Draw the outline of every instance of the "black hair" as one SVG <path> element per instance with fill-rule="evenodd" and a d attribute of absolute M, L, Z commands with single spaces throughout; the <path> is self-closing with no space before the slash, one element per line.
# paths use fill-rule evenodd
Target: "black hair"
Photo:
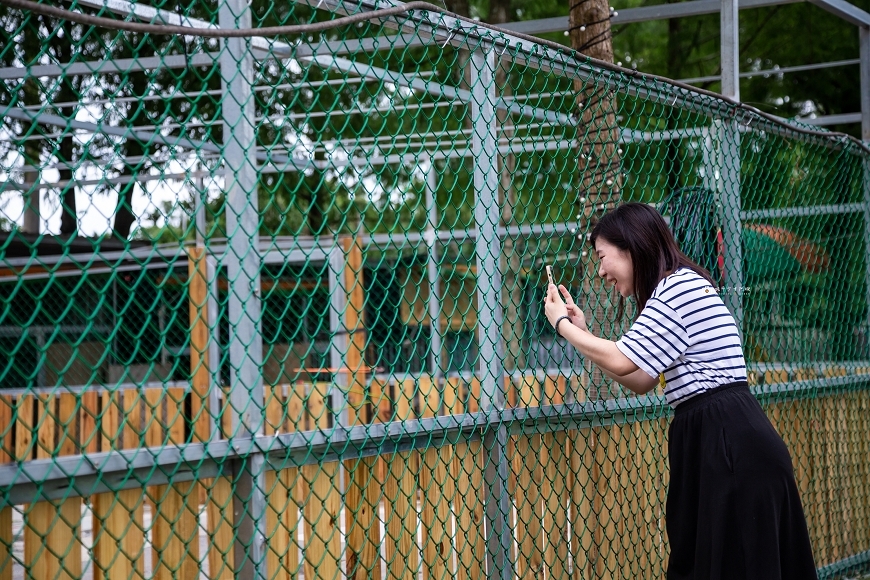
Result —
<path fill-rule="evenodd" d="M 656 209 L 645 203 L 628 202 L 623 204 L 601 217 L 591 233 L 591 242 L 593 247 L 599 238 L 629 254 L 632 260 L 634 281 L 634 292 L 638 314 L 643 310 L 657 285 L 665 276 L 681 267 L 689 267 L 716 287 L 709 272 L 690 259 L 681 251 L 664 219 Z M 622 318 L 624 311 L 624 298 L 620 296 L 618 319 Z"/>

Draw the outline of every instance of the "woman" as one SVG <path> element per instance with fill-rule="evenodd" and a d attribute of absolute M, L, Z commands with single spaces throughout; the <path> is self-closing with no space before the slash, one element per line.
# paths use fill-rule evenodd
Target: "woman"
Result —
<path fill-rule="evenodd" d="M 640 314 L 626 334 L 615 342 L 593 336 L 587 328 L 584 315 L 563 286 L 549 286 L 544 309 L 549 321 L 566 340 L 613 379 L 641 396 L 656 387 L 664 374 L 666 399 L 676 409 L 669 433 L 670 477 L 666 513 L 670 552 L 668 579 L 804 580 L 817 577 L 808 533 L 788 451 L 747 386 L 745 362 L 735 321 L 718 294 L 708 273 L 681 253 L 667 225 L 655 209 L 645 204 L 627 203 L 604 215 L 592 232 L 591 241 L 600 260 L 599 274 L 620 293 L 620 317 L 625 299 L 633 296 Z"/>

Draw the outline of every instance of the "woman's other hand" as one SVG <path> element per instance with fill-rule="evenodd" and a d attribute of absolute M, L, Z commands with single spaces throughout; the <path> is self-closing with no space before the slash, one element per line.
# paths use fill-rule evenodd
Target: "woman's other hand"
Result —
<path fill-rule="evenodd" d="M 567 289 L 563 285 L 559 285 L 558 289 L 563 297 L 566 306 L 567 314 L 570 318 L 572 324 L 585 331 L 589 332 L 585 318 L 585 316 L 579 306 L 577 306 Z"/>

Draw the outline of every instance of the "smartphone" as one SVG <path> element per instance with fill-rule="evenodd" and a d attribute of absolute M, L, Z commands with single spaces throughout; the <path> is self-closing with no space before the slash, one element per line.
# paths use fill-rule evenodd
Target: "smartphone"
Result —
<path fill-rule="evenodd" d="M 550 265 L 546 265 L 545 267 L 547 276 L 548 278 L 549 284 L 554 284 L 554 280 L 552 274 L 552 270 Z"/>

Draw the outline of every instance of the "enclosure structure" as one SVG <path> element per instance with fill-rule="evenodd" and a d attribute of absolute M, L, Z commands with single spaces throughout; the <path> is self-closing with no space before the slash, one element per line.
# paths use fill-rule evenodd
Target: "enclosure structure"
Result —
<path fill-rule="evenodd" d="M 32 66 L 3 84 L 7 234 L 3 239 L 1 431 L 0 577 L 413 578 L 538 576 L 596 578 L 661 576 L 668 557 L 663 514 L 667 480 L 667 407 L 661 394 L 631 397 L 570 353 L 541 319 L 544 262 L 584 297 L 596 331 L 614 338 L 628 323 L 615 320 L 613 299 L 596 281 L 586 236 L 597 217 L 624 199 L 655 203 L 689 253 L 711 269 L 743 332 L 753 387 L 792 452 L 821 576 L 829 578 L 867 568 L 870 557 L 868 283 L 870 240 L 870 155 L 852 141 L 803 132 L 698 92 L 592 64 L 578 56 L 432 12 L 419 12 L 311 35 L 214 41 L 88 29 L 12 12 L 4 16 L 16 25 L 2 57 Z M 85 1 L 77 9 L 201 27 L 238 28 L 319 21 L 372 7 L 348 2 L 274 8 L 232 0 L 194 6 L 182 15 L 135 5 Z M 117 230 L 131 213 L 142 225 L 131 241 L 81 235 L 99 221 Z"/>

